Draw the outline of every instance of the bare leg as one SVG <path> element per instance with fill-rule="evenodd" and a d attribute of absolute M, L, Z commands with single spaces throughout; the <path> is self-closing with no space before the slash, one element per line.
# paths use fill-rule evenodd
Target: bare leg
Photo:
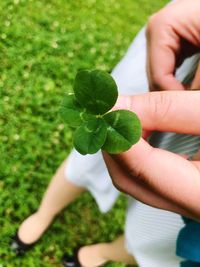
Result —
<path fill-rule="evenodd" d="M 37 212 L 28 217 L 21 225 L 18 232 L 20 238 L 23 242 L 27 243 L 31 243 L 39 239 L 51 223 L 55 216 L 64 208 L 68 205 L 82 193 L 85 189 L 77 186 L 70 182 L 64 175 L 64 170 L 66 165 L 66 161 L 62 163 L 62 164 L 57 171 L 49 185 L 45 193 L 39 208 L 38 208 Z M 79 259 L 82 265 L 86 267 L 92 267 L 99 266 L 109 261 L 120 262 L 127 264 L 135 264 L 135 260 L 126 250 L 124 244 L 124 236 L 122 236 L 110 243 L 104 243 L 88 246 L 82 247 L 79 252 Z"/>
<path fill-rule="evenodd" d="M 80 195 L 85 189 L 77 186 L 66 179 L 64 175 L 64 171 L 66 166 L 66 160 L 61 165 L 52 179 L 45 193 L 39 208 L 38 208 L 37 212 L 28 217 L 21 225 L 18 232 L 20 239 L 24 242 L 28 244 L 38 240 L 51 223 L 54 218 L 62 209 L 68 205 Z"/>
<path fill-rule="evenodd" d="M 132 265 L 137 266 L 137 264 L 133 256 L 128 253 L 125 247 L 125 241 L 124 236 L 120 236 L 120 237 L 110 243 L 104 243 L 87 246 L 81 248 L 78 255 L 81 265 L 85 267 L 95 267 L 100 266 L 108 262 L 109 261 L 119 262 Z"/>

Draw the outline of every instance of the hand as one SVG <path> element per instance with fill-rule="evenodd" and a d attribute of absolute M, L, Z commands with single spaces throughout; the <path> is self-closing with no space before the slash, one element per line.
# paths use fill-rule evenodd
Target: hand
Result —
<path fill-rule="evenodd" d="M 175 69 L 182 63 L 184 59 L 200 51 L 200 25 L 199 21 L 200 7 L 200 1 L 198 0 L 177 0 L 164 8 L 150 18 L 147 28 L 147 70 L 150 88 L 150 90 L 183 90 L 184 86 L 174 77 Z M 198 71 L 194 80 L 191 86 L 192 89 L 200 89 L 200 71 Z"/>
<path fill-rule="evenodd" d="M 200 220 L 200 206 L 199 202 L 200 196 L 200 163 L 197 159 L 190 161 L 176 154 L 160 149 L 151 147 L 143 138 L 128 151 L 118 155 L 109 155 L 104 152 L 104 158 L 114 184 L 118 189 L 125 192 L 139 200 L 152 206 L 176 212 L 196 220 Z M 149 131 L 155 130 L 200 135 L 200 91 L 169 91 L 167 92 L 155 92 L 147 93 L 142 95 L 121 97 L 115 106 L 122 108 L 122 103 L 129 103 L 129 109 L 137 113 L 142 123 L 143 129 Z"/>

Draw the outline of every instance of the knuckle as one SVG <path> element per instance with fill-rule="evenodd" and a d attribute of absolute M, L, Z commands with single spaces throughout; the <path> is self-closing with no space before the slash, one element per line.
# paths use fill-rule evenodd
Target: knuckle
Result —
<path fill-rule="evenodd" d="M 146 35 L 147 37 L 151 37 L 151 34 L 154 32 L 158 33 L 157 32 L 159 28 L 160 31 L 163 27 L 164 26 L 171 23 L 171 14 L 165 9 L 161 9 L 161 10 L 155 13 L 151 16 L 149 18 L 147 24 L 146 31 Z"/>
<path fill-rule="evenodd" d="M 150 109 L 150 113 L 153 120 L 156 121 L 162 120 L 162 121 L 167 119 L 167 116 L 171 108 L 172 102 L 172 98 L 167 94 L 162 92 L 158 92 L 151 95 L 150 94 L 148 98 Z"/>
<path fill-rule="evenodd" d="M 142 171 L 138 168 L 136 169 L 135 170 L 131 172 L 131 176 L 135 178 L 133 179 L 135 179 L 139 182 L 144 182 L 145 178 L 144 180 L 144 175 L 143 171 Z"/>
<path fill-rule="evenodd" d="M 136 181 L 136 182 L 142 186 L 143 185 L 149 187 L 147 186 L 151 186 L 151 173 L 149 172 L 149 168 L 150 164 L 149 159 L 151 159 L 155 150 L 154 149 L 153 147 L 149 146 L 149 150 L 148 148 L 143 154 L 143 162 L 137 162 L 134 167 L 129 172 L 131 176 L 131 179 Z"/>
<path fill-rule="evenodd" d="M 127 171 L 131 180 L 135 180 L 136 181 L 141 182 L 145 180 L 145 174 L 146 164 L 143 164 L 147 162 L 145 161 L 148 160 L 151 151 L 149 149 L 148 153 L 146 150 L 144 154 L 143 152 L 143 161 L 141 164 L 140 159 L 135 159 L 135 162 L 130 166 L 132 167 L 129 167 Z M 149 154 L 146 154 L 147 153 Z"/>
<path fill-rule="evenodd" d="M 158 14 L 157 13 L 153 14 L 153 15 L 149 17 L 147 24 L 146 31 L 146 36 L 149 37 L 154 29 L 158 22 L 157 23 L 158 18 Z"/>

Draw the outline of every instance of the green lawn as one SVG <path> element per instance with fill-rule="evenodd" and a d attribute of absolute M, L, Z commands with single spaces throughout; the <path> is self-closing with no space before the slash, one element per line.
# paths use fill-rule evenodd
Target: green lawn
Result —
<path fill-rule="evenodd" d="M 97 68 L 110 71 L 121 58 L 136 33 L 145 22 L 149 15 L 160 8 L 167 0 L 152 1 L 144 0 L 108 0 L 104 1 L 98 0 L 0 0 L 0 7 L 0 147 L 0 267 L 43 267 L 60 266 L 59 261 L 63 251 L 69 251 L 79 243 L 87 244 L 96 242 L 113 240 L 116 236 L 123 232 L 126 202 L 123 198 L 119 199 L 112 211 L 105 215 L 100 214 L 91 196 L 86 194 L 58 217 L 53 225 L 35 248 L 23 258 L 17 260 L 9 248 L 10 236 L 14 233 L 22 220 L 37 208 L 43 193 L 52 175 L 61 161 L 66 157 L 72 146 L 71 130 L 64 126 L 58 115 L 58 109 L 64 93 L 70 90 L 76 71 L 81 68 Z M 114 263 L 109 266 L 124 266 Z"/>

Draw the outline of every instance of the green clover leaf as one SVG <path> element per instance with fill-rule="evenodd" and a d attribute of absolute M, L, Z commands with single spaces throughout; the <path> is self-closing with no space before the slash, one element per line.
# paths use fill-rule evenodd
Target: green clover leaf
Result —
<path fill-rule="evenodd" d="M 82 122 L 87 121 L 93 115 L 88 114 L 85 109 L 81 107 L 79 103 L 77 101 L 73 93 L 69 94 L 68 94 L 65 96 L 61 105 L 60 112 L 61 116 L 65 123 L 66 123 L 71 127 L 76 127 L 80 126 Z"/>
<path fill-rule="evenodd" d="M 115 82 L 109 74 L 103 71 L 97 70 L 90 71 L 86 70 L 83 70 L 77 73 L 74 84 L 74 93 L 66 95 L 61 105 L 61 115 L 65 123 L 72 127 L 76 128 L 74 135 L 74 145 L 77 151 L 83 155 L 95 153 L 102 148 L 109 153 L 120 153 L 126 151 L 134 144 L 138 142 L 141 136 L 141 126 L 140 121 L 136 114 L 127 110 L 119 110 L 108 112 L 116 102 L 118 95 L 117 87 Z"/>
<path fill-rule="evenodd" d="M 108 113 L 104 115 L 104 120 L 106 121 L 107 125 L 107 137 L 103 146 L 102 149 L 112 154 L 116 154 L 127 150 L 134 144 L 138 142 L 141 136 L 141 126 L 140 121 L 136 114 L 130 111 L 126 110 L 117 110 Z"/>
<path fill-rule="evenodd" d="M 85 123 L 80 126 L 75 132 L 74 137 L 74 145 L 77 151 L 78 151 L 82 154 L 91 154 L 95 153 L 99 150 L 100 150 L 103 145 L 105 142 L 107 134 L 107 127 L 105 121 L 101 118 L 94 118 L 89 120 Z"/>
<path fill-rule="evenodd" d="M 111 109 L 114 105 L 118 97 L 117 86 L 115 82 L 111 76 L 107 73 L 103 71 L 95 70 L 91 71 L 85 70 L 81 70 L 83 71 L 79 71 L 76 77 L 74 85 L 74 90 L 75 96 L 80 105 L 85 108 L 88 112 L 96 115 L 99 114 L 104 114 Z"/>

